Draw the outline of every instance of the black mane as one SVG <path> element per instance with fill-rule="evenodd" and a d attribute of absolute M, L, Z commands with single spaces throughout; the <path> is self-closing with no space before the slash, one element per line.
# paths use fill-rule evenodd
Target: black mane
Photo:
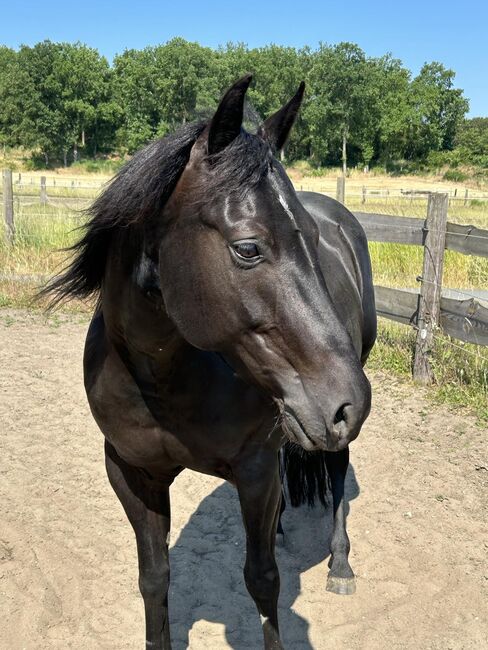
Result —
<path fill-rule="evenodd" d="M 111 241 L 116 234 L 159 215 L 174 189 L 179 178 L 189 160 L 191 149 L 207 124 L 199 122 L 186 125 L 170 135 L 151 143 L 142 149 L 125 165 L 86 212 L 90 219 L 82 228 L 84 233 L 81 239 L 69 249 L 73 256 L 69 265 L 39 292 L 38 297 L 50 296 L 50 309 L 72 298 L 86 299 L 100 291 Z M 201 196 L 192 197 L 196 204 L 206 200 L 222 190 L 239 194 L 256 185 L 266 174 L 269 168 L 271 157 L 269 146 L 258 136 L 243 132 L 219 154 L 209 157 L 210 173 L 201 189 Z"/>

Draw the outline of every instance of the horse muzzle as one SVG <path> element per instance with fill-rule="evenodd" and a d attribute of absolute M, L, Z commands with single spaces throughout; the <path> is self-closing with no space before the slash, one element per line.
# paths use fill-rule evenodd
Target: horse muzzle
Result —
<path fill-rule="evenodd" d="M 282 409 L 282 418 L 283 428 L 289 439 L 298 444 L 307 451 L 322 450 L 334 452 L 342 450 L 359 435 L 362 425 L 369 414 L 371 405 L 371 390 L 369 382 L 364 375 L 364 380 L 357 388 L 345 401 L 337 400 L 339 404 L 335 405 L 330 396 L 326 399 L 319 401 L 305 396 L 300 400 L 284 398 Z"/>

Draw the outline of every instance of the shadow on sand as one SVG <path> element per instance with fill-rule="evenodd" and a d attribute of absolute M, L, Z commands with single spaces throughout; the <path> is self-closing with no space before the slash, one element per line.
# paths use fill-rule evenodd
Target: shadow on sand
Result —
<path fill-rule="evenodd" d="M 224 625 L 228 644 L 235 650 L 262 649 L 262 634 L 258 616 L 254 604 L 245 587 L 242 572 L 245 559 L 245 540 L 236 490 L 227 483 L 216 489 L 200 503 L 170 551 L 171 573 L 170 602 L 171 631 L 174 650 L 186 650 L 189 646 L 189 632 L 196 621 L 203 620 Z M 287 507 L 282 519 L 285 532 L 284 547 L 278 547 L 276 554 L 281 577 L 281 588 L 279 604 L 280 630 L 284 646 L 296 650 L 313 650 L 308 634 L 308 622 L 294 611 L 292 607 L 301 590 L 300 574 L 329 557 L 329 545 L 332 529 L 332 508 L 330 504 L 326 509 L 319 507 L 312 509 L 305 507 L 294 509 Z M 350 464 L 346 481 L 346 497 L 349 502 L 358 496 L 359 490 L 354 471 Z M 325 591 L 327 568 L 324 564 L 323 586 Z"/>

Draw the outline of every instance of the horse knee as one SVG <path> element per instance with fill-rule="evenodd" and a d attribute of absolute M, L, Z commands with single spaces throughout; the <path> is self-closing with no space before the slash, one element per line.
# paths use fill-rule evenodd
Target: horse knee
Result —
<path fill-rule="evenodd" d="M 257 600 L 266 600 L 273 594 L 279 591 L 280 581 L 277 565 L 274 563 L 266 567 L 258 566 L 246 566 L 244 570 L 244 574 L 246 585 L 250 594 Z"/>
<path fill-rule="evenodd" d="M 139 589 L 144 599 L 149 598 L 151 599 L 161 597 L 166 597 L 169 584 L 169 564 L 165 562 L 157 567 L 152 567 L 149 569 L 141 570 L 139 576 Z"/>

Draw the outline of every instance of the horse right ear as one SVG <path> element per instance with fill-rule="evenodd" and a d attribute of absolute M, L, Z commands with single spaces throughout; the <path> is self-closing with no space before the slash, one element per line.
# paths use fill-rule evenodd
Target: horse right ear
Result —
<path fill-rule="evenodd" d="M 236 82 L 227 91 L 221 101 L 210 123 L 208 134 L 208 155 L 217 154 L 230 144 L 240 133 L 243 119 L 244 101 L 246 92 L 252 79 L 252 74 L 247 74 Z"/>
<path fill-rule="evenodd" d="M 305 84 L 302 80 L 296 93 L 291 100 L 275 113 L 265 120 L 258 130 L 258 135 L 269 143 L 274 154 L 283 148 L 291 129 L 296 119 L 304 94 Z"/>

